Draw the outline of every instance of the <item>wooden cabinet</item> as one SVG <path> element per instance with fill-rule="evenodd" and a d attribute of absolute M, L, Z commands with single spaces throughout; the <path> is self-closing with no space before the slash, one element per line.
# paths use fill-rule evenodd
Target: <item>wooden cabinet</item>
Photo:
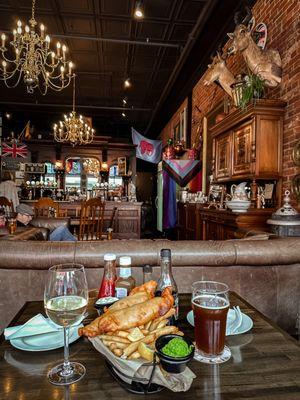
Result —
<path fill-rule="evenodd" d="M 258 209 L 249 210 L 247 213 L 239 214 L 226 210 L 206 209 L 198 209 L 200 225 L 200 240 L 222 240 L 237 239 L 243 237 L 249 231 L 269 231 L 268 225 L 266 222 L 274 210 L 268 209 L 264 209 L 256 210 Z"/>
<path fill-rule="evenodd" d="M 194 240 L 199 239 L 200 234 L 199 230 L 199 226 L 198 215 L 196 211 L 197 204 L 193 203 L 184 203 L 178 202 L 177 207 L 177 236 L 178 240 Z"/>
<path fill-rule="evenodd" d="M 225 178 L 229 178 L 231 169 L 230 166 L 231 142 L 231 138 L 229 133 L 221 136 L 215 139 L 215 174 L 216 180 L 220 180 Z"/>
<path fill-rule="evenodd" d="M 231 113 L 225 118 L 217 124 L 211 128 L 210 132 L 213 138 L 213 176 L 215 182 L 221 182 L 232 181 L 242 179 L 278 179 L 281 177 L 282 163 L 282 150 L 283 118 L 285 103 L 281 101 L 273 100 L 257 100 L 254 104 L 250 105 L 244 110 L 237 110 Z"/>

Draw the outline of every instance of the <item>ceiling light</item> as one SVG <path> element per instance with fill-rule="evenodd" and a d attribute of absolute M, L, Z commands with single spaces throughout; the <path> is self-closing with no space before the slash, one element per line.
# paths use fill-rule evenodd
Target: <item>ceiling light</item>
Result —
<path fill-rule="evenodd" d="M 140 19 L 142 19 L 144 17 L 144 13 L 141 5 L 141 2 L 137 2 L 136 5 L 134 13 L 135 18 Z"/>
<path fill-rule="evenodd" d="M 122 114 L 121 114 L 124 119 L 126 116 L 126 115 L 123 111 Z"/>
<path fill-rule="evenodd" d="M 125 106 L 127 104 L 127 100 L 125 99 L 122 100 L 122 101 Z"/>
<path fill-rule="evenodd" d="M 73 147 L 77 144 L 88 144 L 93 141 L 94 133 L 94 129 L 89 126 L 81 115 L 77 116 L 75 109 L 75 76 L 73 82 L 73 110 L 68 114 L 70 116 L 64 115 L 64 120 L 59 121 L 59 125 L 54 123 L 54 137 L 57 142 L 69 142 Z"/>
<path fill-rule="evenodd" d="M 129 88 L 131 85 L 130 80 L 128 77 L 124 82 L 124 86 L 127 88 Z"/>
<path fill-rule="evenodd" d="M 17 28 L 13 30 L 13 41 L 3 33 L 1 36 L 1 42 L 0 51 L 3 60 L 0 69 L 0 80 L 3 80 L 6 86 L 10 88 L 16 87 L 20 81 L 24 82 L 27 88 L 27 93 L 33 93 L 35 88 L 39 88 L 44 96 L 49 88 L 55 91 L 60 91 L 66 88 L 70 83 L 74 75 L 71 68 L 66 74 L 67 59 L 66 58 L 67 47 L 58 42 L 56 52 L 51 51 L 50 46 L 50 36 L 45 34 L 45 26 L 41 24 L 39 30 L 36 28 L 37 22 L 35 19 L 35 0 L 32 0 L 32 14 L 28 24 L 22 28 L 22 23 L 19 19 L 17 23 Z M 7 55 L 15 54 L 12 58 Z"/>
<path fill-rule="evenodd" d="M 11 113 L 7 112 L 5 114 L 6 119 L 9 120 L 11 119 L 12 115 Z"/>

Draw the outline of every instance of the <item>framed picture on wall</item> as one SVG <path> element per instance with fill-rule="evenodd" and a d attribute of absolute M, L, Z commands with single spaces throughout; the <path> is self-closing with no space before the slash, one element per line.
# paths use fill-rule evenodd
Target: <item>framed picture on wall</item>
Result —
<path fill-rule="evenodd" d="M 173 131 L 173 142 L 174 144 L 178 142 L 179 140 L 180 142 L 180 124 L 179 122 L 174 126 Z"/>
<path fill-rule="evenodd" d="M 126 157 L 118 157 L 118 174 L 121 176 L 126 175 L 127 171 L 127 166 Z"/>
<path fill-rule="evenodd" d="M 185 142 L 183 143 L 186 144 L 187 138 L 187 110 L 185 107 L 180 113 L 180 123 L 179 121 L 180 127 L 180 137 L 179 141 L 181 142 Z"/>

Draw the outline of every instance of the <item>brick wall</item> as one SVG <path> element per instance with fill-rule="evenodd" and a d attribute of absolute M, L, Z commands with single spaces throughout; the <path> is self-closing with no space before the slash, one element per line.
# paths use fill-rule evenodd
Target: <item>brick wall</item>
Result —
<path fill-rule="evenodd" d="M 180 114 L 187 106 L 187 99 L 184 100 L 184 101 L 176 111 L 170 120 L 164 128 L 160 134 L 159 137 L 163 142 L 163 147 L 166 143 L 167 145 L 167 141 L 169 138 L 173 138 L 173 129 L 178 123 L 180 119 Z"/>
<path fill-rule="evenodd" d="M 295 175 L 300 172 L 294 165 L 291 156 L 293 147 L 300 138 L 300 22 L 299 18 L 300 10 L 300 0 L 258 0 L 252 10 L 257 22 L 265 22 L 268 28 L 268 33 L 267 48 L 272 48 L 277 49 L 280 53 L 282 61 L 283 75 L 281 84 L 276 88 L 267 90 L 266 95 L 268 98 L 281 99 L 287 102 L 286 110 L 284 120 L 283 170 L 283 189 L 290 188 L 291 179 Z M 203 76 L 194 87 L 193 94 L 192 137 L 191 143 L 195 140 L 197 125 L 201 120 L 203 116 L 213 109 L 215 105 L 221 101 L 224 97 L 225 92 L 215 84 L 208 86 L 203 86 Z M 235 55 L 229 58 L 227 65 L 234 75 L 243 71 L 246 72 L 246 65 L 240 55 Z M 196 105 L 201 110 L 200 114 L 196 107 Z M 173 121 L 173 117 L 168 125 Z"/>

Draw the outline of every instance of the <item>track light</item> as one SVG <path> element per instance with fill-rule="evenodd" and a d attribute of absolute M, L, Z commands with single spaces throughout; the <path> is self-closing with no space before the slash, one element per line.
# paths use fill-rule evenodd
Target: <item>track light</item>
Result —
<path fill-rule="evenodd" d="M 130 79 L 128 77 L 124 82 L 124 84 L 125 88 L 129 88 L 131 85 Z"/>
<path fill-rule="evenodd" d="M 123 111 L 122 114 L 121 114 L 124 119 L 126 116 L 126 115 Z"/>
<path fill-rule="evenodd" d="M 134 17 L 138 19 L 140 19 L 144 18 L 144 14 L 141 2 L 139 0 L 136 4 L 136 6 L 134 12 Z"/>
<path fill-rule="evenodd" d="M 127 100 L 124 98 L 122 101 L 124 106 L 125 105 L 127 104 Z"/>

